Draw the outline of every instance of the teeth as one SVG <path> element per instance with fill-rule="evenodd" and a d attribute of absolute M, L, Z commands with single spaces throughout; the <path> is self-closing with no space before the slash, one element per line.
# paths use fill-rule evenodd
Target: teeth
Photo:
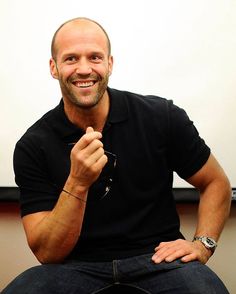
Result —
<path fill-rule="evenodd" d="M 91 81 L 89 82 L 77 82 L 76 85 L 78 87 L 84 88 L 92 86 L 92 85 L 95 83 Z"/>

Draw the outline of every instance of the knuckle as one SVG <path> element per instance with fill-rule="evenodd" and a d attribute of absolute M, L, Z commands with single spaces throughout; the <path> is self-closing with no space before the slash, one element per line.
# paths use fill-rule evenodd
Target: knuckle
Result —
<path fill-rule="evenodd" d="M 181 249 L 178 250 L 178 254 L 182 256 L 186 254 L 186 250 L 185 250 L 181 248 Z"/>
<path fill-rule="evenodd" d="M 101 169 L 96 166 L 98 165 L 93 165 L 90 167 L 90 171 L 91 175 L 96 176 L 94 177 L 99 176 L 100 172 L 101 174 Z"/>
<path fill-rule="evenodd" d="M 103 149 L 103 154 L 102 159 L 105 164 L 108 162 L 108 158 L 105 154 Z"/>
<path fill-rule="evenodd" d="M 84 162 L 85 160 L 84 156 L 82 152 L 77 152 L 75 155 L 75 159 L 80 163 Z"/>
<path fill-rule="evenodd" d="M 98 139 L 95 139 L 94 142 L 95 142 L 97 147 L 100 148 L 98 147 L 102 148 L 103 147 L 103 143 Z"/>
<path fill-rule="evenodd" d="M 87 134 L 86 134 L 81 138 L 83 138 L 84 144 L 88 145 L 90 142 L 90 136 Z"/>

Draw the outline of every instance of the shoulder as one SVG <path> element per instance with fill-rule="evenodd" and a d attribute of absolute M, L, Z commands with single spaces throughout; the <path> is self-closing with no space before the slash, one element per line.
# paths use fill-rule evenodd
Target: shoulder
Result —
<path fill-rule="evenodd" d="M 155 115 L 159 114 L 158 115 L 162 116 L 162 114 L 167 114 L 171 109 L 173 105 L 173 100 L 169 99 L 155 95 L 146 95 L 138 93 L 134 93 L 129 91 L 123 91 L 115 89 L 109 89 L 109 94 L 111 94 L 112 98 L 122 100 L 126 103 L 129 110 L 129 112 L 137 112 L 144 115 L 146 114 L 151 115 L 152 113 Z"/>
<path fill-rule="evenodd" d="M 112 96 L 119 97 L 123 97 L 128 100 L 126 101 L 132 102 L 136 104 L 147 104 L 156 105 L 156 104 L 160 105 L 164 105 L 167 103 L 171 102 L 171 100 L 155 95 L 146 95 L 138 93 L 136 93 L 128 91 L 113 89 L 109 88 L 109 92 Z"/>
<path fill-rule="evenodd" d="M 31 143 L 34 145 L 39 143 L 41 140 L 46 139 L 51 136 L 50 135 L 50 122 L 54 119 L 55 119 L 57 111 L 58 111 L 58 106 L 50 110 L 46 113 L 40 118 L 32 125 L 30 126 L 18 141 L 16 145 Z"/>

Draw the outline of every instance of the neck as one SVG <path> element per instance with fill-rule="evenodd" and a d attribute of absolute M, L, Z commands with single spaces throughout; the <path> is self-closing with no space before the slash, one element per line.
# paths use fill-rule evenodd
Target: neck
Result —
<path fill-rule="evenodd" d="M 71 103 L 68 103 L 68 101 L 64 99 L 64 109 L 66 114 L 68 118 L 73 124 L 82 129 L 85 131 L 87 127 L 91 126 L 95 130 L 101 132 L 102 132 L 104 126 L 108 115 L 110 103 L 109 101 L 109 97 L 107 92 L 105 92 L 103 97 L 96 106 L 95 106 L 91 108 L 81 108 Z"/>

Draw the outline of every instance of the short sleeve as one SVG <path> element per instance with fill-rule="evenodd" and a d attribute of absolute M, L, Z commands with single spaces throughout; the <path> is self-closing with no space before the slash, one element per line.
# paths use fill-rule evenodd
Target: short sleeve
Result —
<path fill-rule="evenodd" d="M 205 164 L 208 159 L 210 155 L 210 149 L 205 142 L 200 136 L 198 131 L 194 125 L 193 121 L 191 121 L 185 111 L 172 103 L 174 102 L 170 102 L 169 107 L 170 140 L 169 141 L 170 159 L 170 163 L 173 169 L 181 178 L 186 179 L 190 177 L 196 173 Z"/>
<path fill-rule="evenodd" d="M 26 140 L 22 139 L 17 143 L 14 152 L 14 156 L 13 160 L 14 164 L 15 179 L 16 183 L 19 187 L 20 191 L 20 199 L 21 215 L 23 216 L 32 213 L 41 211 L 52 210 L 57 200 L 58 196 L 58 190 L 54 184 L 50 180 L 50 178 L 45 168 L 47 166 L 46 161 L 43 154 L 40 149 L 40 142 L 35 138 L 27 138 Z"/>

